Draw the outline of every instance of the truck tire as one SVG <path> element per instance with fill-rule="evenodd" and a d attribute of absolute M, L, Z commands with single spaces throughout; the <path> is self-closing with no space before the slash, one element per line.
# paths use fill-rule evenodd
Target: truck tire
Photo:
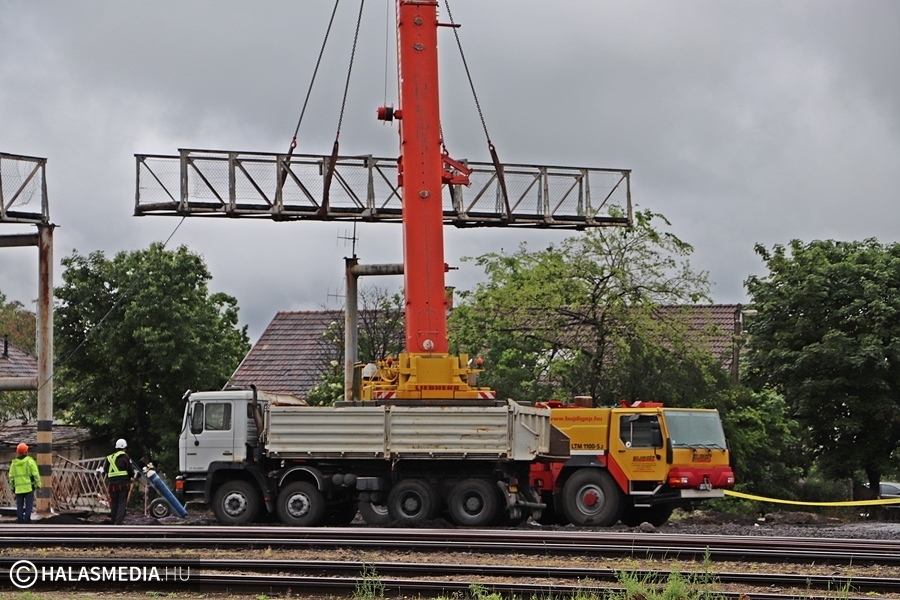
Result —
<path fill-rule="evenodd" d="M 276 508 L 280 521 L 285 524 L 295 526 L 315 526 L 321 524 L 325 515 L 325 501 L 323 496 L 316 486 L 307 482 L 300 481 L 289 484 L 282 489 L 278 496 Z"/>
<path fill-rule="evenodd" d="M 424 522 L 433 519 L 437 513 L 438 505 L 438 499 L 433 487 L 424 481 L 416 479 L 409 479 L 398 482 L 390 491 L 388 497 L 388 509 L 391 519 L 415 524 Z"/>
<path fill-rule="evenodd" d="M 450 515 L 454 522 L 461 526 L 476 527 L 487 526 L 497 518 L 499 489 L 490 482 L 484 479 L 467 479 L 456 484 L 452 490 L 448 500 L 448 507 Z"/>
<path fill-rule="evenodd" d="M 621 517 L 621 522 L 628 527 L 637 527 L 646 521 L 655 527 L 659 527 L 666 523 L 671 515 L 674 507 L 671 505 L 657 505 L 650 507 L 630 507 L 626 508 Z"/>
<path fill-rule="evenodd" d="M 218 521 L 224 524 L 240 525 L 249 523 L 256 519 L 261 506 L 261 500 L 258 491 L 248 482 L 240 480 L 226 482 L 219 487 L 214 496 L 213 511 Z"/>
<path fill-rule="evenodd" d="M 173 512 L 171 507 L 167 501 L 163 498 L 156 498 L 150 502 L 148 509 L 149 514 L 154 518 L 159 519 L 171 516 Z"/>
<path fill-rule="evenodd" d="M 371 501 L 359 501 L 358 506 L 359 512 L 366 523 L 372 526 L 383 526 L 387 525 L 392 521 L 386 504 L 378 504 Z"/>
<path fill-rule="evenodd" d="M 623 495 L 615 482 L 607 472 L 594 469 L 582 469 L 573 474 L 562 488 L 563 500 L 562 504 L 565 515 L 571 523 L 577 526 L 591 525 L 604 527 L 613 525 L 619 521 L 623 508 Z"/>

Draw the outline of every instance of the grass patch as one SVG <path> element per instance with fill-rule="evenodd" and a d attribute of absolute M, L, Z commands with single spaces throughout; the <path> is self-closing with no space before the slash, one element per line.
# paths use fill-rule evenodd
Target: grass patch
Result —
<path fill-rule="evenodd" d="M 385 587 L 378 577 L 377 570 L 372 566 L 364 566 L 360 580 L 357 584 L 352 596 L 353 600 L 381 600 L 385 598 Z"/>

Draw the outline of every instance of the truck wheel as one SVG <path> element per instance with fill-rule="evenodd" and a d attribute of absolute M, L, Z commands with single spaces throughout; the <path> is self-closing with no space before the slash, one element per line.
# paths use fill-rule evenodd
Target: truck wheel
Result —
<path fill-rule="evenodd" d="M 383 526 L 387 525 L 392 521 L 386 504 L 379 504 L 369 501 L 360 501 L 358 504 L 359 511 L 363 519 L 368 525 L 377 526 Z"/>
<path fill-rule="evenodd" d="M 153 518 L 160 519 L 170 516 L 173 512 L 171 507 L 165 499 L 161 498 L 155 498 L 149 505 L 148 511 Z"/>
<path fill-rule="evenodd" d="M 615 524 L 620 518 L 623 508 L 623 496 L 616 483 L 607 472 L 594 469 L 583 469 L 571 476 L 562 488 L 564 513 L 571 523 L 578 526 L 591 525 L 606 527 Z"/>
<path fill-rule="evenodd" d="M 215 493 L 213 505 L 213 512 L 220 523 L 237 525 L 246 524 L 254 520 L 258 514 L 261 504 L 259 493 L 251 484 L 245 481 L 238 480 L 224 483 Z"/>
<path fill-rule="evenodd" d="M 301 481 L 288 484 L 280 493 L 277 500 L 277 513 L 282 523 L 294 526 L 315 526 L 321 523 L 325 515 L 325 502 L 323 496 L 316 486 L 310 483 Z"/>
<path fill-rule="evenodd" d="M 488 481 L 483 479 L 467 479 L 458 483 L 452 490 L 448 500 L 449 513 L 454 522 L 462 526 L 477 527 L 489 525 L 496 517 L 498 509 L 498 498 L 499 490 Z"/>
<path fill-rule="evenodd" d="M 421 480 L 408 479 L 398 482 L 390 491 L 388 497 L 388 509 L 390 517 L 394 520 L 419 523 L 433 519 L 437 512 L 438 504 L 437 495 L 429 484 Z"/>
<path fill-rule="evenodd" d="M 657 505 L 650 507 L 642 507 L 638 508 L 632 507 L 626 508 L 621 518 L 622 523 L 629 527 L 636 527 L 645 522 L 647 522 L 656 527 L 660 527 L 667 522 L 673 511 L 673 506 L 669 505 Z"/>

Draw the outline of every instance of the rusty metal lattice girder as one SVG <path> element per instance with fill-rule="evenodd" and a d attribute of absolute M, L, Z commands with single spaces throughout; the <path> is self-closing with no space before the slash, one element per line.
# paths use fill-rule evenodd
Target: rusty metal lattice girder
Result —
<path fill-rule="evenodd" d="M 401 195 L 397 182 L 397 160 L 367 156 L 342 156 L 337 159 L 330 189 L 323 189 L 330 155 L 296 155 L 205 150 L 180 150 L 179 156 L 136 154 L 136 215 L 209 216 L 240 218 L 269 218 L 275 220 L 352 220 L 400 222 L 402 215 Z M 589 227 L 631 225 L 630 170 L 509 164 L 501 167 L 506 184 L 505 197 L 494 164 L 462 161 L 471 171 L 470 186 L 444 185 L 444 222 L 459 227 L 485 226 L 578 229 Z"/>

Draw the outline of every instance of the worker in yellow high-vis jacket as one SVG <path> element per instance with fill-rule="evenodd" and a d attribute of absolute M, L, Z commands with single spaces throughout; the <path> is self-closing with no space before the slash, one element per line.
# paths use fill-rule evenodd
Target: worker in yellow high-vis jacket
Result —
<path fill-rule="evenodd" d="M 108 456 L 104 469 L 106 474 L 110 503 L 110 523 L 116 525 L 124 522 L 128 497 L 133 470 L 131 460 L 126 453 L 127 443 L 125 439 L 118 439 L 115 444 L 116 452 Z"/>
<path fill-rule="evenodd" d="M 34 504 L 34 490 L 41 487 L 41 481 L 38 467 L 36 462 L 28 453 L 29 447 L 24 443 L 19 443 L 17 447 L 17 457 L 12 460 L 8 474 L 10 486 L 16 496 L 16 511 L 18 523 L 30 523 Z"/>

